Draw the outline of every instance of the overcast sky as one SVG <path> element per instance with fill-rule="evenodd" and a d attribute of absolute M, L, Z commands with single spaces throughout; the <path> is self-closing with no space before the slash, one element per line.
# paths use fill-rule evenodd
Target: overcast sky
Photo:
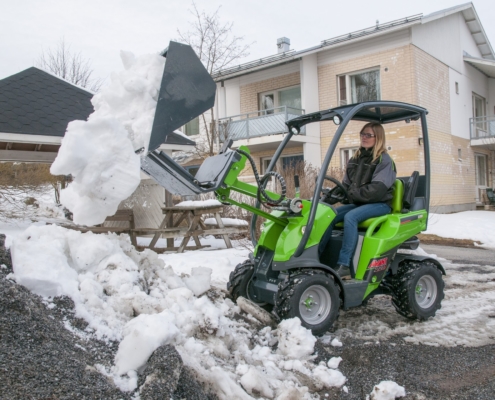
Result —
<path fill-rule="evenodd" d="M 34 65 L 43 49 L 54 48 L 63 36 L 71 48 L 90 60 L 96 77 L 106 79 L 111 72 L 122 69 L 119 54 L 120 49 L 140 54 L 161 51 L 171 39 L 177 39 L 177 28 L 187 31 L 191 18 L 191 2 L 185 0 L 0 0 L 0 80 Z M 377 19 L 382 23 L 421 13 L 427 14 L 464 3 L 457 0 L 413 0 L 409 1 L 387 0 L 365 1 L 361 0 L 333 1 L 325 0 L 196 0 L 198 9 L 213 12 L 219 5 L 221 20 L 234 22 L 234 33 L 245 38 L 245 43 L 251 43 L 250 54 L 244 61 L 249 61 L 277 53 L 276 39 L 285 36 L 291 39 L 291 49 L 300 50 L 319 44 L 323 40 L 375 25 Z M 486 33 L 493 47 L 495 41 L 495 0 L 475 0 L 474 5 Z"/>

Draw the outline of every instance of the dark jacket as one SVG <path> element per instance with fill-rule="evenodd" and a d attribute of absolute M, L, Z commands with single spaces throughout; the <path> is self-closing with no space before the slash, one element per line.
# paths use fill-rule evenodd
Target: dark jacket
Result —
<path fill-rule="evenodd" d="M 350 203 L 359 205 L 363 204 L 383 202 L 390 206 L 393 195 L 393 185 L 396 179 L 396 171 L 394 162 L 387 153 L 383 153 L 377 160 L 373 161 L 373 151 L 361 148 L 359 158 L 353 157 L 349 160 L 344 178 L 342 182 L 347 189 Z"/>

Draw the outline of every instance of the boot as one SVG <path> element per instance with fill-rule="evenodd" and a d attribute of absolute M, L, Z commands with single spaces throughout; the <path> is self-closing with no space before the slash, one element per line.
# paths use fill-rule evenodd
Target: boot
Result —
<path fill-rule="evenodd" d="M 338 275 L 340 276 L 342 280 L 348 280 L 352 279 L 350 270 L 349 266 L 344 265 L 342 264 L 338 264 L 335 270 Z"/>

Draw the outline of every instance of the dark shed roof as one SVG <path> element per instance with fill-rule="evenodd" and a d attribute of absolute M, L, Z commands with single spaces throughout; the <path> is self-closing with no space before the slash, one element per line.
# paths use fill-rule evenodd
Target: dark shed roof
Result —
<path fill-rule="evenodd" d="M 86 120 L 93 111 L 91 100 L 93 93 L 78 87 L 35 67 L 27 69 L 0 81 L 0 132 L 54 136 L 64 136 L 68 123 L 73 120 Z"/>
<path fill-rule="evenodd" d="M 0 81 L 0 132 L 10 133 L 55 136 L 64 137 L 68 122 L 75 120 L 86 120 L 94 110 L 91 101 L 93 93 L 80 88 L 36 67 L 32 67 L 6 78 Z M 195 145 L 194 141 L 190 140 L 179 134 L 172 132 L 167 136 L 165 144 L 174 145 Z"/>

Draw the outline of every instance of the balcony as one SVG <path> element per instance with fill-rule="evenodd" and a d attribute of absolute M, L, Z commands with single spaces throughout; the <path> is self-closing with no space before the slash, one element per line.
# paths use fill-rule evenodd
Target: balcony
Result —
<path fill-rule="evenodd" d="M 482 117 L 470 118 L 470 130 L 471 146 L 482 146 L 487 148 L 491 150 L 495 150 L 495 115 L 490 117 Z"/>
<path fill-rule="evenodd" d="M 244 140 L 279 134 L 288 133 L 285 122 L 291 119 L 304 114 L 304 110 L 285 106 L 273 108 L 274 109 L 261 110 L 253 112 L 219 119 L 216 127 L 222 141 L 226 139 L 231 139 L 235 141 Z M 303 127 L 300 134 L 305 135 L 305 127 Z"/>

